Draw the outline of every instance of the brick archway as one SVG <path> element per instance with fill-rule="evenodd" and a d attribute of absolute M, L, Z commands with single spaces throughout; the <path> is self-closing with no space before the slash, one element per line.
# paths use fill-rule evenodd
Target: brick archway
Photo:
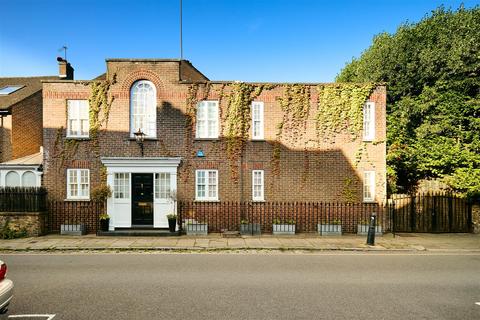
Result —
<path fill-rule="evenodd" d="M 161 93 L 163 90 L 163 81 L 159 78 L 157 74 L 148 70 L 142 69 L 131 73 L 126 76 L 121 85 L 121 91 L 125 93 L 127 97 L 129 96 L 131 87 L 136 81 L 143 80 L 147 80 L 152 82 L 156 86 L 157 99 L 161 97 Z"/>

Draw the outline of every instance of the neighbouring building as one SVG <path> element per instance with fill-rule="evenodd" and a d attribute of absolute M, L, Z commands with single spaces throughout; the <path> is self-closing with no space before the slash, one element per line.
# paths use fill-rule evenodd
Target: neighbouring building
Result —
<path fill-rule="evenodd" d="M 106 74 L 90 81 L 82 81 L 51 79 L 43 81 L 43 108 L 44 184 L 51 199 L 63 201 L 90 201 L 91 192 L 105 183 L 114 191 L 107 203 L 111 229 L 137 226 L 168 227 L 166 215 L 175 211 L 174 200 L 215 202 L 232 201 L 319 201 L 382 202 L 386 196 L 386 86 L 373 84 L 271 83 L 247 83 L 232 81 L 211 81 L 186 60 L 162 59 L 106 59 Z"/>
<path fill-rule="evenodd" d="M 73 79 L 73 69 L 68 62 L 58 57 L 59 67 L 59 76 L 21 77 L 0 77 L 0 187 L 7 186 L 24 187 L 41 186 L 43 156 L 42 152 L 43 138 L 43 115 L 42 80 Z"/>

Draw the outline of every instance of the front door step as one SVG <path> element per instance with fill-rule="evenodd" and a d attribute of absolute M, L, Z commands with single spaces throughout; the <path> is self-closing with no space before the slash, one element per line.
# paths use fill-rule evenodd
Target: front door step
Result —
<path fill-rule="evenodd" d="M 97 234 L 99 236 L 156 236 L 160 237 L 175 236 L 179 236 L 180 232 L 179 231 L 173 232 L 171 232 L 167 229 L 152 229 L 148 230 L 144 229 L 122 229 L 124 230 L 104 231 L 98 231 Z"/>

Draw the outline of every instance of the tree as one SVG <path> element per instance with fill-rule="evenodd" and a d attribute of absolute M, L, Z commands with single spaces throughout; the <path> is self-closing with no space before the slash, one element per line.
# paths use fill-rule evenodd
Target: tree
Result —
<path fill-rule="evenodd" d="M 370 81 L 387 83 L 387 157 L 389 185 L 391 191 L 414 191 L 419 178 L 436 178 L 443 179 L 455 190 L 470 193 L 480 193 L 480 6 L 468 10 L 462 6 L 454 11 L 440 7 L 417 23 L 406 23 L 401 25 L 394 34 L 383 33 L 374 37 L 373 44 L 356 59 L 347 64 L 337 77 L 337 82 L 363 82 Z"/>

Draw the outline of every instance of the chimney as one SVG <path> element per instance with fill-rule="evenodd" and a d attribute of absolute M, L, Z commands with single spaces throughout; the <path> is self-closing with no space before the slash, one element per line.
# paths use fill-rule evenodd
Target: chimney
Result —
<path fill-rule="evenodd" d="M 60 57 L 57 57 L 57 60 L 59 64 L 59 78 L 63 80 L 73 80 L 74 78 L 74 68 L 68 62 L 68 61 Z"/>

